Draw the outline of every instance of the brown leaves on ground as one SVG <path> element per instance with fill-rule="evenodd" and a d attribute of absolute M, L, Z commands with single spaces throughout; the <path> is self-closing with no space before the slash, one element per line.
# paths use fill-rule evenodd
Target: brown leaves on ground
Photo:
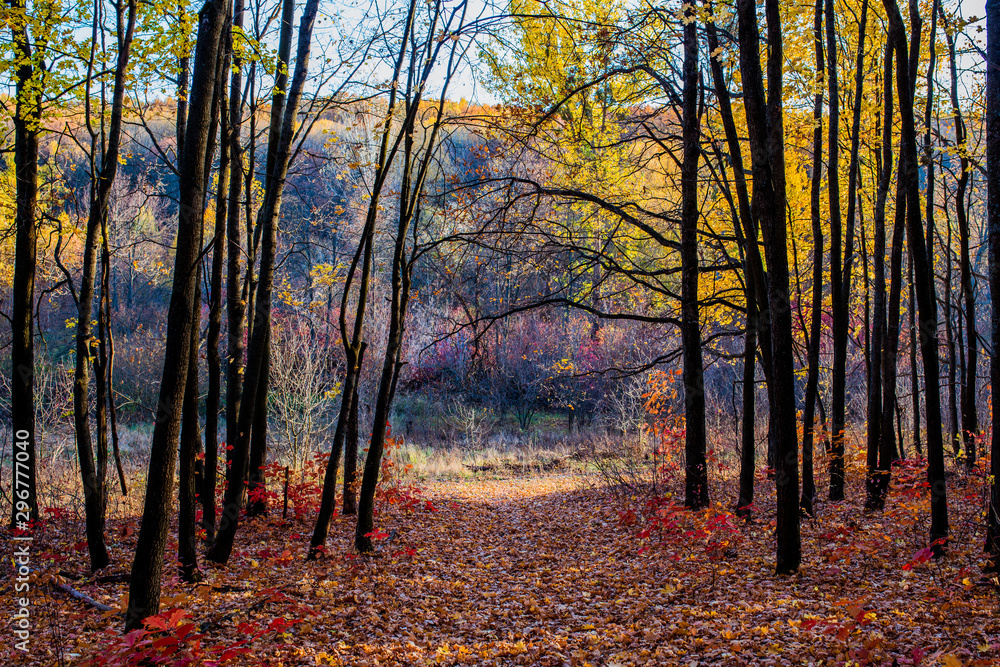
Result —
<path fill-rule="evenodd" d="M 395 505 L 378 516 L 378 557 L 357 557 L 349 551 L 353 521 L 337 517 L 326 558 L 306 564 L 307 525 L 256 521 L 239 533 L 240 550 L 226 568 L 206 567 L 206 581 L 196 586 L 181 585 L 173 576 L 166 583 L 161 626 L 176 622 L 200 649 L 188 652 L 191 664 L 304 665 L 723 665 L 874 664 L 1000 665 L 996 585 L 979 577 L 978 529 L 981 480 L 972 475 L 950 482 L 954 538 L 944 561 L 921 559 L 927 513 L 925 493 L 901 475 L 885 514 L 864 515 L 857 502 L 820 506 L 820 519 L 803 521 L 803 568 L 791 578 L 773 575 L 773 499 L 756 509 L 754 524 L 741 524 L 719 506 L 697 513 L 681 511 L 663 500 L 650 505 L 628 498 L 616 500 L 583 477 L 564 475 L 532 478 L 431 483 L 407 512 Z M 76 664 L 121 644 L 120 617 L 83 606 L 36 578 L 31 593 L 35 613 L 29 657 L 4 647 L 3 663 Z M 126 584 L 85 578 L 69 584 L 98 600 L 123 609 Z M 85 550 L 59 562 L 50 550 L 45 578 L 62 569 L 84 570 Z M 116 526 L 119 571 L 127 567 L 127 526 Z M 51 529 L 36 546 L 54 548 L 59 535 Z M 11 583 L 4 583 L 3 595 L 12 597 Z"/>

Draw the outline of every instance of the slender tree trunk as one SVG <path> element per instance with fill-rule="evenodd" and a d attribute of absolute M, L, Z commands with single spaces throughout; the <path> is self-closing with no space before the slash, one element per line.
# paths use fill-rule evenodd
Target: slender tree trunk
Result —
<path fill-rule="evenodd" d="M 816 0 L 815 6 L 813 35 L 817 83 L 815 88 L 813 114 L 813 152 L 810 197 L 810 208 L 813 238 L 812 307 L 809 338 L 810 344 L 807 354 L 808 369 L 803 413 L 802 468 L 802 492 L 800 507 L 805 516 L 814 516 L 815 487 L 813 465 L 813 452 L 815 409 L 818 393 L 819 360 L 821 325 L 823 270 L 823 239 L 820 200 L 822 163 L 822 148 L 823 90 L 821 85 L 825 70 L 822 35 L 823 23 L 823 0 Z M 839 280 L 840 254 L 839 203 L 835 206 L 831 192 L 831 280 L 835 285 Z M 839 178 L 835 165 L 835 156 L 832 152 L 828 175 L 831 185 Z M 836 102 L 831 98 L 831 133 L 834 128 L 834 109 Z M 831 57 L 831 76 L 835 76 L 833 69 L 835 55 Z M 832 24 L 832 16 L 827 15 L 827 22 Z M 838 214 L 834 217 L 832 212 L 835 207 Z"/>
<path fill-rule="evenodd" d="M 904 445 L 904 440 L 902 436 L 903 431 L 902 426 L 902 409 L 897 397 L 895 403 L 896 425 L 897 432 L 899 435 L 898 443 L 899 449 L 897 459 L 903 459 L 907 458 Z"/>
<path fill-rule="evenodd" d="M 106 344 L 109 321 L 104 306 L 107 284 L 104 275 L 107 267 L 102 260 L 97 299 L 97 316 L 98 330 L 96 342 L 95 356 L 92 361 L 94 368 L 95 399 L 94 404 L 95 427 L 97 443 L 97 478 L 100 482 L 100 534 L 103 538 L 106 522 L 108 500 L 109 430 L 107 410 L 108 400 L 106 366 L 107 353 Z M 102 223 L 100 233 L 102 249 L 100 253 L 103 257 L 103 238 L 107 225 Z"/>
<path fill-rule="evenodd" d="M 224 51 L 217 81 L 219 102 L 220 136 L 220 160 L 214 217 L 215 226 L 212 244 L 212 256 L 209 303 L 209 319 L 206 337 L 206 348 L 208 383 L 206 399 L 204 472 L 201 492 L 202 524 L 206 533 L 205 542 L 210 545 L 214 540 L 216 520 L 216 506 L 215 499 L 218 471 L 218 448 L 219 416 L 222 397 L 222 361 L 220 350 L 222 319 L 222 302 L 223 276 L 226 263 L 227 229 L 229 214 L 229 187 L 231 183 L 230 167 L 232 159 L 230 129 L 229 97 L 226 93 L 225 74 L 231 70 L 232 45 L 232 27 L 228 25 L 224 38 Z M 238 292 L 233 292 L 229 300 L 235 300 Z"/>
<path fill-rule="evenodd" d="M 240 351 L 244 362 L 239 374 L 240 407 L 242 408 L 243 382 L 245 375 L 245 347 L 244 340 L 252 339 L 254 320 L 249 314 L 255 312 L 254 303 L 257 279 L 255 273 L 259 248 L 260 227 L 251 222 L 254 218 L 253 212 L 257 205 L 254 187 L 256 170 L 257 140 L 247 139 L 243 187 L 243 215 L 244 221 L 246 266 L 241 294 L 242 307 L 244 316 L 242 322 L 244 328 Z M 244 98 L 244 105 L 248 107 L 248 137 L 257 137 L 257 120 L 259 105 L 256 100 L 257 59 L 251 61 L 247 81 L 248 94 Z M 235 437 L 229 441 L 227 467 L 227 486 L 232 469 L 235 447 L 240 437 L 238 412 L 229 419 L 233 422 Z M 241 487 L 245 486 L 245 478 L 239 481 Z"/>
<path fill-rule="evenodd" d="M 709 58 L 710 66 L 732 166 L 739 213 L 739 225 L 733 225 L 736 238 L 744 237 L 745 270 L 747 313 L 744 353 L 742 441 L 740 476 L 740 490 L 736 508 L 737 515 L 749 520 L 753 501 L 756 458 L 755 407 L 756 351 L 759 339 L 766 377 L 769 377 L 771 358 L 770 330 L 767 325 L 770 319 L 766 288 L 766 277 L 758 243 L 758 225 L 753 216 L 739 137 L 734 120 L 726 77 L 718 58 Z M 705 24 L 709 53 L 715 52 L 719 47 L 715 21 L 711 20 Z M 710 0 L 706 0 L 706 7 L 711 11 Z"/>
<path fill-rule="evenodd" d="M 96 349 L 92 349 L 93 338 L 91 323 L 95 283 L 97 246 L 100 227 L 99 211 L 92 211 L 88 224 L 84 250 L 83 269 L 78 300 L 76 344 L 76 359 L 73 388 L 74 418 L 79 459 L 83 485 L 87 540 L 92 570 L 97 570 L 107 566 L 110 562 L 104 537 L 104 492 L 105 480 L 100 477 L 95 462 L 95 453 L 90 429 L 89 372 L 92 354 L 96 354 Z"/>
<path fill-rule="evenodd" d="M 158 612 L 165 550 L 170 519 L 178 437 L 187 376 L 194 311 L 198 261 L 202 245 L 204 192 L 204 167 L 209 140 L 218 56 L 230 5 L 228 0 L 208 0 L 200 12 L 185 142 L 180 171 L 180 198 L 173 287 L 169 311 L 160 394 L 153 434 L 143 515 L 131 572 L 126 628 L 133 629 L 141 626 L 142 619 Z"/>
<path fill-rule="evenodd" d="M 964 314 L 961 305 L 956 304 L 954 307 L 956 313 L 955 324 L 957 329 L 955 338 L 956 346 L 957 368 L 957 385 L 956 392 L 960 394 L 964 391 L 966 376 L 964 334 Z M 956 412 L 956 431 L 955 440 L 961 444 L 962 440 L 961 431 L 961 425 L 959 421 L 960 412 Z M 964 451 L 960 451 L 961 455 L 959 459 L 964 459 Z M 958 398 L 960 403 L 961 397 Z"/>
<path fill-rule="evenodd" d="M 748 296 L 743 362 L 742 408 L 743 416 L 741 430 L 741 446 L 739 495 L 736 507 L 736 515 L 749 520 L 753 502 L 756 467 L 755 453 L 756 441 L 755 425 L 756 357 L 757 340 L 756 325 L 758 318 L 756 311 L 756 303 L 752 296 Z"/>
<path fill-rule="evenodd" d="M 318 11 L 318 0 L 307 0 L 300 20 L 295 69 L 287 101 L 284 105 L 278 138 L 273 153 L 269 150 L 265 198 L 258 217 L 258 224 L 262 231 L 261 260 L 259 286 L 255 299 L 256 322 L 252 332 L 239 418 L 239 439 L 234 450 L 232 479 L 243 480 L 249 463 L 251 427 L 266 424 L 272 297 L 277 244 L 277 229 L 283 191 L 291 157 L 293 136 L 298 119 L 298 111 L 307 76 L 313 29 Z M 243 498 L 242 488 L 230 480 L 226 492 L 224 519 L 220 523 L 216 541 L 207 555 L 209 559 L 221 563 L 227 562 L 232 550 Z M 267 437 L 265 432 L 258 437 Z"/>
<path fill-rule="evenodd" d="M 966 465 L 972 467 L 977 459 L 976 436 L 979 431 L 976 395 L 979 345 L 976 327 L 976 312 L 975 289 L 970 256 L 970 231 L 966 207 L 968 183 L 971 173 L 968 156 L 966 129 L 959 101 L 957 62 L 955 39 L 947 15 L 939 3 L 935 3 L 945 23 L 945 34 L 949 57 L 949 66 L 951 83 L 950 92 L 956 146 L 958 150 L 960 171 L 956 191 L 956 216 L 958 225 L 960 253 L 959 263 L 961 293 L 964 304 L 964 312 L 966 324 L 966 366 L 965 381 L 961 394 L 962 439 Z"/>
<path fill-rule="evenodd" d="M 199 353 L 201 341 L 201 291 L 203 265 L 199 258 L 197 272 L 189 351 L 190 352 L 182 417 L 179 470 L 180 474 L 178 536 L 178 551 L 179 573 L 182 580 L 191 583 L 202 581 L 202 576 L 197 563 L 197 495 L 204 492 L 204 464 L 197 458 L 202 446 L 199 400 L 200 396 Z M 228 15 L 217 59 L 214 79 L 216 88 L 213 94 L 212 109 L 202 179 L 203 186 L 202 217 L 207 207 L 207 196 L 210 190 L 212 167 L 225 87 L 225 74 L 228 63 L 228 43 L 229 23 Z M 220 184 L 224 181 L 223 174 L 219 171 Z"/>
<path fill-rule="evenodd" d="M 994 167 L 1000 163 L 1000 0 L 986 0 L 987 43 L 986 48 L 986 162 L 995 168 L 987 169 L 987 222 L 989 249 L 989 282 L 992 306 L 991 315 L 991 333 L 993 341 L 1000 341 L 1000 169 Z M 993 436 L 991 440 L 990 475 L 990 500 L 988 508 L 986 548 L 990 556 L 987 568 L 992 572 L 1000 571 L 1000 437 Z M 990 371 L 991 387 L 1000 387 L 1000 355 L 994 353 L 990 358 Z M 992 434 L 1000 434 L 1000 409 L 992 411 Z"/>
<path fill-rule="evenodd" d="M 34 389 L 34 328 L 32 316 L 37 252 L 38 135 L 41 129 L 41 108 L 36 89 L 45 69 L 36 65 L 31 38 L 24 23 L 10 22 L 13 52 L 19 65 L 16 70 L 16 103 L 13 121 L 15 136 L 14 154 L 16 215 L 15 222 L 16 229 L 11 322 L 12 337 L 11 352 L 11 411 L 13 435 L 12 472 L 13 499 L 10 526 L 25 529 L 28 522 L 38 521 L 37 476 Z M 25 0 L 11 0 L 10 7 L 18 12 L 25 12 Z"/>
<path fill-rule="evenodd" d="M 897 367 L 900 326 L 900 312 L 902 269 L 902 249 L 905 225 L 905 190 L 902 183 L 898 181 L 890 261 L 889 293 L 886 311 L 887 318 L 882 357 L 882 422 L 879 435 L 878 454 L 878 464 L 874 482 L 875 496 L 870 495 L 866 504 L 870 509 L 883 510 L 891 481 L 891 464 L 897 458 L 893 418 L 896 404 Z"/>
<path fill-rule="evenodd" d="M 238 438 L 238 416 L 241 403 L 244 362 L 244 336 L 246 332 L 246 299 L 247 281 L 241 281 L 241 277 L 245 275 L 243 265 L 245 251 L 243 245 L 240 201 L 244 176 L 244 170 L 241 140 L 242 118 L 246 105 L 242 92 L 242 59 L 238 51 L 231 51 L 233 59 L 225 142 L 222 149 L 229 154 L 230 169 L 229 200 L 226 218 L 226 298 L 227 320 L 226 417 L 226 441 L 227 460 L 231 465 L 232 449 Z M 235 0 L 233 12 L 233 30 L 242 30 L 244 18 L 244 0 Z"/>
<path fill-rule="evenodd" d="M 251 298 L 255 315 L 254 329 L 263 326 L 270 327 L 270 294 L 273 288 L 273 268 L 276 249 L 276 220 L 271 224 L 270 215 L 265 216 L 265 207 L 269 206 L 269 197 L 277 196 L 275 202 L 280 212 L 281 192 L 274 192 L 276 171 L 281 152 L 282 127 L 286 104 L 294 11 L 294 0 L 283 0 L 278 50 L 278 68 L 271 105 L 265 171 L 265 200 L 258 217 L 256 232 L 261 235 L 261 262 L 256 294 Z M 246 369 L 241 400 L 241 411 L 247 401 L 255 409 L 246 415 L 240 412 L 239 423 L 240 434 L 235 443 L 237 447 L 249 449 L 247 469 L 243 474 L 247 481 L 247 490 L 252 495 L 247 510 L 249 516 L 261 516 L 268 510 L 265 498 L 266 481 L 263 468 L 266 463 L 267 441 L 267 415 L 266 400 L 269 378 L 264 368 L 269 369 L 270 331 L 264 332 L 251 330 L 249 334 L 251 343 L 250 360 Z M 265 291 L 266 304 L 259 300 Z M 257 370 L 251 375 L 251 367 Z M 227 497 L 227 504 L 232 501 Z"/>
<path fill-rule="evenodd" d="M 201 262 L 196 269 L 194 303 L 189 340 L 186 385 L 183 401 L 179 456 L 178 527 L 178 569 L 181 580 L 190 583 L 201 581 L 203 577 L 198 567 L 196 507 L 197 503 L 196 465 L 197 455 L 201 442 L 199 404 L 199 366 L 201 291 Z"/>
<path fill-rule="evenodd" d="M 399 370 L 399 358 L 405 327 L 406 307 L 408 303 L 409 281 L 404 269 L 402 244 L 405 244 L 408 222 L 400 222 L 393 267 L 390 319 L 387 343 L 375 406 L 372 437 L 365 463 L 359 495 L 358 514 L 354 543 L 357 550 L 362 553 L 372 553 L 372 535 L 374 528 L 374 497 L 387 435 L 388 420 L 395 380 Z"/>
<path fill-rule="evenodd" d="M 737 0 L 741 69 L 744 82 L 744 103 L 748 120 L 754 190 L 753 205 L 763 233 L 768 270 L 767 280 L 772 354 L 770 381 L 770 425 L 775 441 L 775 469 L 777 493 L 777 548 L 776 571 L 781 574 L 797 571 L 801 557 L 801 544 L 799 528 L 798 448 L 794 402 L 774 398 L 794 396 L 794 371 L 792 359 L 792 334 L 785 219 L 784 144 L 781 115 L 782 79 L 782 52 L 778 0 L 767 0 L 765 10 L 768 28 L 768 90 L 770 98 L 766 105 L 760 62 L 759 46 L 760 42 L 755 4 L 747 0 Z"/>
<path fill-rule="evenodd" d="M 179 166 L 182 159 L 185 146 L 186 130 L 189 98 L 190 78 L 190 57 L 185 55 L 178 60 L 179 71 L 177 88 L 175 129 L 176 143 L 176 159 Z M 186 16 L 186 11 L 181 5 L 179 8 L 181 17 Z"/>
<path fill-rule="evenodd" d="M 923 161 L 926 166 L 926 218 L 927 222 L 926 243 L 930 255 L 931 269 L 933 273 L 933 247 L 935 232 L 935 166 L 933 158 L 932 132 L 931 128 L 934 100 L 936 65 L 936 42 L 937 10 L 938 0 L 933 0 L 931 15 L 931 29 L 929 45 L 929 59 L 926 80 L 927 93 L 925 101 L 924 118 L 925 131 L 923 139 Z M 911 53 L 919 53 L 919 29 L 911 30 Z M 915 86 L 916 78 L 915 74 L 916 62 L 913 67 L 914 74 L 913 79 Z M 911 6 L 911 19 L 913 10 Z"/>
<path fill-rule="evenodd" d="M 351 399 L 344 448 L 344 474 L 343 515 L 357 515 L 357 491 L 356 480 L 358 452 L 359 426 L 359 394 L 358 389 L 359 383 L 355 381 Z M 357 365 L 359 378 L 367 343 L 362 342 L 358 352 Z"/>
<path fill-rule="evenodd" d="M 874 248 L 872 260 L 874 293 L 870 353 L 870 366 L 868 384 L 866 510 L 878 509 L 879 451 L 882 429 L 885 423 L 883 413 L 891 414 L 891 404 L 884 405 L 883 378 L 887 328 L 886 319 L 885 233 L 886 201 L 891 178 L 893 160 L 892 147 L 893 103 L 893 46 L 891 42 L 886 42 L 883 75 L 882 149 L 873 223 Z"/>
<path fill-rule="evenodd" d="M 919 179 L 913 106 L 913 80 L 906 65 L 908 61 L 905 29 L 896 0 L 883 0 L 889 22 L 889 36 L 893 39 L 898 60 L 896 76 L 901 118 L 900 157 L 900 172 L 905 176 L 907 185 L 907 234 L 911 241 L 918 308 L 921 348 L 925 378 L 928 464 L 928 474 L 931 487 L 931 525 L 930 538 L 936 556 L 941 554 L 948 534 L 947 491 L 945 479 L 940 407 L 939 366 L 937 343 L 937 309 L 932 268 L 923 236 L 919 206 Z"/>
<path fill-rule="evenodd" d="M 467 6 L 461 5 L 449 10 L 445 19 L 444 3 L 439 0 L 433 4 L 432 16 L 426 23 L 426 37 L 422 44 L 411 51 L 407 84 L 403 95 L 405 112 L 395 144 L 403 147 L 398 215 L 392 264 L 390 318 L 385 355 L 375 404 L 372 434 L 359 492 L 358 513 L 354 544 L 360 553 L 372 553 L 372 534 L 374 527 L 374 501 L 387 435 L 388 420 L 402 364 L 401 356 L 412 277 L 425 183 L 431 166 L 436 160 L 438 135 L 444 122 L 444 111 L 448 84 L 454 75 L 457 55 L 454 45 L 451 50 L 443 86 L 433 112 L 423 112 L 423 96 L 432 67 L 439 56 L 444 42 L 434 38 L 440 19 L 446 30 L 462 28 Z M 424 128 L 421 150 L 415 148 L 418 113 L 424 114 L 421 121 Z M 416 0 L 410 0 L 410 16 L 415 14 Z M 412 246 L 408 252 L 408 237 L 412 227 L 413 231 Z M 405 52 L 401 48 L 399 65 Z M 412 17 L 407 32 L 412 30 Z"/>
<path fill-rule="evenodd" d="M 91 322 L 95 289 L 98 242 L 102 230 L 106 225 L 111 188 L 117 172 L 128 61 L 136 18 L 136 5 L 132 1 L 128 6 L 128 17 L 120 10 L 117 17 L 119 41 L 111 111 L 106 141 L 101 140 L 100 169 L 95 168 L 84 248 L 83 265 L 77 305 L 76 359 L 73 390 L 74 402 L 74 422 L 83 483 L 88 547 L 90 553 L 92 570 L 103 568 L 110 563 L 104 537 L 107 455 L 106 428 L 101 429 L 99 446 L 102 457 L 95 468 L 94 453 L 89 420 L 89 369 L 91 355 L 95 353 Z M 92 130 L 92 151 L 98 151 L 97 135 Z M 102 418 L 105 414 L 102 409 L 98 411 Z"/>
<path fill-rule="evenodd" d="M 698 284 L 698 166 L 700 151 L 700 120 L 698 114 L 698 91 L 700 80 L 698 60 L 697 23 L 693 6 L 688 5 L 684 27 L 683 104 L 683 155 L 681 173 L 682 216 L 681 221 L 682 305 L 682 332 L 685 409 L 685 507 L 699 509 L 708 505 L 709 501 L 706 453 L 705 398 L 701 344 Z"/>
<path fill-rule="evenodd" d="M 919 379 L 917 357 L 917 330 L 915 321 L 916 307 L 913 276 L 912 257 L 908 246 L 908 260 L 909 292 L 908 306 L 909 326 L 909 357 L 911 373 L 911 388 L 913 431 L 913 438 L 914 448 L 917 456 L 922 456 L 923 452 L 921 441 Z"/>
<path fill-rule="evenodd" d="M 339 325 L 345 352 L 347 373 L 345 379 L 337 425 L 325 474 L 320 506 L 307 560 L 315 560 L 324 549 L 335 506 L 339 458 L 344 445 L 353 398 L 360 373 L 360 352 L 364 344 L 362 338 L 372 271 L 374 232 L 379 210 L 379 204 L 388 171 L 397 154 L 398 143 L 391 140 L 393 122 L 401 83 L 401 75 L 413 26 L 416 4 L 410 1 L 402 37 L 394 66 L 393 84 L 390 90 L 371 193 L 364 227 L 345 280 L 341 301 Z M 350 294 L 359 268 L 357 301 L 355 306 L 353 329 L 349 333 L 347 323 Z M 376 421 L 373 427 L 372 440 L 379 429 Z M 368 458 L 372 456 L 370 446 Z"/>
<path fill-rule="evenodd" d="M 307 560 L 315 560 L 323 551 L 328 533 L 331 519 L 335 510 L 336 492 L 341 453 L 344 448 L 352 410 L 353 397 L 357 392 L 360 370 L 360 357 L 351 343 L 345 337 L 346 366 L 347 371 L 343 385 L 341 405 L 332 446 L 324 475 L 324 485 L 317 519 Z M 355 322 L 364 317 L 363 304 L 360 298 Z M 361 281 L 363 293 L 367 293 L 368 276 L 366 272 Z M 367 243 L 364 239 L 360 242 L 358 250 L 363 250 Z M 347 483 L 345 462 L 345 484 Z"/>
<path fill-rule="evenodd" d="M 209 303 L 209 319 L 206 337 L 206 349 L 208 380 L 206 400 L 204 473 L 200 499 L 202 507 L 202 525 L 206 532 L 206 541 L 209 545 L 214 541 L 216 512 L 215 499 L 218 464 L 218 422 L 221 400 L 221 388 L 222 361 L 220 351 L 222 312 L 222 286 L 225 257 L 228 192 L 229 147 L 225 139 L 226 130 L 223 125 L 223 139 L 220 154 L 220 164 L 215 214 L 215 227 L 212 245 L 212 258 Z M 223 100 L 223 118 L 225 114 L 226 104 Z"/>
<path fill-rule="evenodd" d="M 739 482 L 739 494 L 735 507 L 735 515 L 746 520 L 750 520 L 754 491 L 755 463 L 755 385 L 757 340 L 756 329 L 758 320 L 755 285 L 740 213 L 741 209 L 750 210 L 749 200 L 744 201 L 746 195 L 745 186 L 740 195 L 739 209 L 733 199 L 726 170 L 726 160 L 717 142 L 712 143 L 720 169 L 718 181 L 732 212 L 734 234 L 740 254 L 743 269 L 745 310 L 745 332 L 743 357 L 742 404 L 743 417 L 740 421 L 741 437 Z M 733 397 L 735 401 L 735 385 Z M 736 174 L 737 180 L 741 174 Z"/>
<path fill-rule="evenodd" d="M 833 501 L 844 500 L 845 471 L 845 452 L 844 433 L 846 417 L 846 362 L 849 331 L 849 308 L 854 250 L 854 233 L 857 214 L 857 195 L 860 160 L 861 111 L 864 88 L 864 47 L 867 24 L 868 0 L 863 0 L 859 29 L 858 46 L 855 69 L 854 107 L 851 134 L 851 148 L 848 178 L 847 213 L 847 223 L 842 272 L 838 281 L 834 272 L 839 260 L 831 251 L 832 321 L 832 338 L 833 358 L 832 363 L 831 432 L 830 483 L 829 498 Z M 836 174 L 840 168 L 831 166 L 830 171 Z"/>
<path fill-rule="evenodd" d="M 872 317 L 871 291 L 868 278 L 872 274 L 869 270 L 869 257 L 867 249 L 867 235 L 863 215 L 859 215 L 860 244 L 862 263 L 862 275 L 864 279 L 864 315 L 863 319 L 864 345 L 864 356 L 866 384 L 871 377 L 872 367 L 871 359 Z"/>
<path fill-rule="evenodd" d="M 947 226 L 945 247 L 943 252 L 945 256 L 943 294 L 945 334 L 945 345 L 947 352 L 947 384 L 948 388 L 947 399 L 947 408 L 949 420 L 949 441 L 953 453 L 957 459 L 961 454 L 961 443 L 958 416 L 958 404 L 956 391 L 957 383 L 956 375 L 957 367 L 957 361 L 955 345 L 954 322 L 952 303 L 952 231 L 951 216 L 946 212 L 946 222 Z"/>
<path fill-rule="evenodd" d="M 264 346 L 258 380 L 256 384 L 256 396 L 254 403 L 257 408 L 252 417 L 252 425 L 250 431 L 250 446 L 249 469 L 247 475 L 247 487 L 252 496 L 247 505 L 246 512 L 251 517 L 267 515 L 268 509 L 266 495 L 266 475 L 264 469 L 267 453 L 268 419 L 267 400 L 270 371 L 270 331 L 267 331 L 267 343 Z"/>
<path fill-rule="evenodd" d="M 106 395 L 107 415 L 109 419 L 112 449 L 122 495 L 127 496 L 128 490 L 121 458 L 118 435 L 116 406 L 114 398 L 114 364 L 115 356 L 114 337 L 111 325 L 112 300 L 111 265 L 111 256 L 109 244 L 109 233 L 106 215 L 102 224 L 102 298 L 99 306 L 103 315 L 99 323 L 101 329 L 99 351 L 99 359 L 100 367 L 99 376 Z"/>

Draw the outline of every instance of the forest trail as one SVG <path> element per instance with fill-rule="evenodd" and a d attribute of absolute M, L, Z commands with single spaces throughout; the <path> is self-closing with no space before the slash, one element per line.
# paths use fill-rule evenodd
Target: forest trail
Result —
<path fill-rule="evenodd" d="M 179 608 L 199 630 L 202 656 L 237 644 L 250 651 L 225 663 L 235 665 L 571 665 L 705 665 L 882 664 L 898 657 L 900 664 L 1000 665 L 1000 621 L 995 616 L 996 589 L 970 584 L 976 577 L 957 548 L 944 564 L 919 563 L 908 573 L 901 568 L 911 550 L 903 508 L 878 519 L 897 526 L 894 538 L 850 505 L 830 509 L 822 520 L 804 523 L 805 560 L 801 573 L 789 578 L 773 575 L 773 538 L 766 508 L 752 525 L 728 525 L 729 513 L 719 508 L 696 513 L 663 510 L 663 539 L 641 539 L 641 523 L 625 528 L 621 507 L 587 478 L 567 474 L 532 477 L 429 482 L 416 494 L 409 490 L 375 518 L 380 538 L 377 558 L 356 557 L 350 550 L 352 518 L 336 516 L 326 558 L 306 564 L 307 524 L 257 520 L 240 529 L 239 550 L 226 568 L 205 566 L 206 582 L 199 586 L 182 585 L 174 576 L 165 581 L 163 613 Z M 64 634 L 47 643 L 67 656 L 106 654 L 108 642 L 122 642 L 119 621 L 53 592 L 37 618 L 51 627 L 80 627 L 79 634 Z M 126 586 L 82 580 L 73 586 L 101 601 L 121 609 Z M 115 568 L 127 568 L 126 549 L 117 549 Z M 15 659 L 15 664 L 60 664 L 56 659 L 27 662 Z M 924 532 L 920 521 L 914 521 L 913 534 Z"/>
<path fill-rule="evenodd" d="M 399 517 L 398 546 L 387 545 L 390 563 L 376 561 L 365 577 L 377 590 L 392 591 L 374 602 L 366 628 L 374 634 L 367 643 L 344 635 L 344 664 L 366 664 L 359 656 L 369 654 L 369 664 L 644 664 L 658 653 L 661 660 L 672 654 L 666 633 L 656 631 L 666 610 L 660 603 L 668 573 L 647 558 L 636 557 L 636 547 L 585 480 L 571 476 L 544 477 L 433 484 L 424 492 L 437 509 Z M 416 547 L 417 555 L 392 562 L 391 554 Z"/>
<path fill-rule="evenodd" d="M 762 510 L 762 521 L 730 531 L 724 528 L 726 511 L 709 510 L 677 519 L 680 533 L 657 544 L 636 538 L 639 528 L 621 526 L 621 513 L 604 491 L 594 488 L 596 479 L 557 475 L 431 483 L 422 491 L 426 504 L 413 513 L 388 512 L 379 523 L 383 531 L 398 532 L 377 559 L 333 561 L 338 565 L 327 574 L 331 587 L 347 590 L 348 605 L 314 623 L 319 640 L 307 651 L 326 655 L 319 660 L 325 665 L 790 665 L 843 663 L 846 660 L 878 665 L 894 656 L 934 665 L 955 656 L 963 664 L 998 664 L 1000 623 L 993 616 L 996 593 L 962 586 L 944 572 L 960 570 L 954 561 L 937 572 L 917 566 L 915 573 L 883 578 L 881 570 L 902 575 L 890 555 L 898 552 L 882 547 L 886 560 L 862 558 L 885 538 L 874 523 L 872 536 L 847 547 L 836 539 L 825 551 L 816 546 L 841 523 L 852 519 L 832 514 L 826 521 L 805 524 L 804 537 L 809 551 L 802 572 L 791 579 L 773 575 L 773 533 Z M 727 546 L 716 554 L 716 541 Z"/>

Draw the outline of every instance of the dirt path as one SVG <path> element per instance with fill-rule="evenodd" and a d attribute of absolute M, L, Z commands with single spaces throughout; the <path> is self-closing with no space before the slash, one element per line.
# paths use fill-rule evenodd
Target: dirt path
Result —
<path fill-rule="evenodd" d="M 401 544 L 417 548 L 417 556 L 377 564 L 359 576 L 357 590 L 364 591 L 364 581 L 374 588 L 360 593 L 372 607 L 357 626 L 339 629 L 342 664 L 717 665 L 879 663 L 897 656 L 930 665 L 952 656 L 964 664 L 997 664 L 1000 624 L 992 615 L 988 593 L 979 592 L 983 606 L 968 604 L 975 591 L 941 590 L 942 577 L 912 575 L 910 582 L 880 581 L 874 561 L 865 565 L 867 575 L 856 569 L 862 554 L 832 570 L 812 543 L 827 528 L 818 523 L 804 526 L 809 557 L 800 576 L 779 579 L 772 574 L 770 527 L 765 523 L 740 530 L 733 559 L 709 560 L 698 536 L 689 537 L 690 546 L 643 548 L 630 531 L 622 528 L 604 496 L 573 476 L 431 485 L 426 492 L 440 510 L 398 518 Z"/>
<path fill-rule="evenodd" d="M 649 596 L 654 577 L 638 577 L 637 560 L 623 557 L 626 547 L 609 524 L 610 517 L 595 511 L 594 496 L 579 478 L 547 477 L 542 479 L 485 481 L 454 486 L 436 485 L 427 490 L 440 510 L 429 517 L 423 515 L 399 531 L 403 545 L 424 545 L 410 561 L 401 561 L 371 575 L 376 583 L 393 590 L 395 599 L 376 601 L 378 622 L 370 626 L 374 634 L 368 646 L 377 658 L 381 647 L 393 646 L 407 656 L 392 656 L 392 650 L 380 657 L 415 664 L 434 662 L 466 664 L 606 664 L 615 661 L 606 644 L 612 637 L 616 643 L 626 639 L 629 618 L 649 606 L 642 601 Z"/>

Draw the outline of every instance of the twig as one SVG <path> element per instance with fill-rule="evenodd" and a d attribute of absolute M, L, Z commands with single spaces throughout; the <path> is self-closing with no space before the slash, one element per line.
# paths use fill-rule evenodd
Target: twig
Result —
<path fill-rule="evenodd" d="M 265 597 L 248 607 L 238 607 L 214 620 L 206 620 L 200 626 L 200 632 L 204 633 L 213 628 L 233 619 L 236 615 L 242 611 L 249 613 L 259 608 L 272 601 L 277 593 L 293 585 L 289 583 L 273 589 L 270 595 Z"/>
<path fill-rule="evenodd" d="M 114 608 L 99 602 L 88 596 L 77 591 L 67 584 L 63 584 L 52 580 L 49 583 L 55 588 L 75 599 L 89 605 L 102 612 L 114 611 Z"/>

